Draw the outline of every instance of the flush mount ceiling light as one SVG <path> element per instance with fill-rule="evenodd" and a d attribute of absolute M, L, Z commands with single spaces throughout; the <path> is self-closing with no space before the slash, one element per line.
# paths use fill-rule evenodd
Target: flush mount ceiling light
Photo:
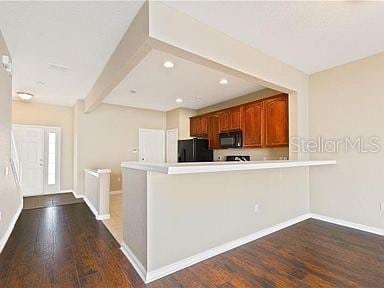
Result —
<path fill-rule="evenodd" d="M 182 103 L 183 101 L 183 99 L 179 98 L 177 98 L 176 101 L 178 103 Z"/>
<path fill-rule="evenodd" d="M 30 101 L 33 97 L 34 95 L 29 93 L 23 92 L 17 92 L 18 97 L 22 100 L 25 101 Z"/>
<path fill-rule="evenodd" d="M 225 78 L 221 78 L 223 79 L 220 79 L 219 83 L 222 85 L 227 85 L 228 84 L 228 80 Z"/>
<path fill-rule="evenodd" d="M 165 61 L 163 64 L 164 67 L 169 69 L 174 67 L 174 63 L 170 61 Z"/>

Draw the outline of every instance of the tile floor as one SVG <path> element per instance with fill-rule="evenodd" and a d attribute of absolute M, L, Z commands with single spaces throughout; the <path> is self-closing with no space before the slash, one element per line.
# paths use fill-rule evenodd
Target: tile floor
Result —
<path fill-rule="evenodd" d="M 104 220 L 103 222 L 114 237 L 119 243 L 121 243 L 123 238 L 123 220 L 122 195 L 121 193 L 119 194 L 114 194 L 110 196 L 110 219 Z"/>

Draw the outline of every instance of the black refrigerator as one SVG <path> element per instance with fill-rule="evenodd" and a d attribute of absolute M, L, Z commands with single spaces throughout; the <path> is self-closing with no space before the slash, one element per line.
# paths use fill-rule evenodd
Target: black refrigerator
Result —
<path fill-rule="evenodd" d="M 208 149 L 208 140 L 204 139 L 192 138 L 194 139 L 182 140 L 178 140 L 178 162 L 209 162 L 213 161 L 213 151 Z"/>

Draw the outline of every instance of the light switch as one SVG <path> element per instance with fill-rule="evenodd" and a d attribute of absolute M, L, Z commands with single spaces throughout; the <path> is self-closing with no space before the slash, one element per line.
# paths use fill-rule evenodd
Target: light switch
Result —
<path fill-rule="evenodd" d="M 9 167 L 5 167 L 4 170 L 4 176 L 6 176 L 6 178 L 9 174 Z"/>

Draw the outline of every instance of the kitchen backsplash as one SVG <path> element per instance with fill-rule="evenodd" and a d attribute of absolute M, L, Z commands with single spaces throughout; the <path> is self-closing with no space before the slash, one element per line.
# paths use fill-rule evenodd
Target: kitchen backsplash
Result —
<path fill-rule="evenodd" d="M 251 161 L 266 160 L 273 160 L 288 159 L 289 155 L 289 147 L 277 147 L 275 148 L 260 148 L 254 149 L 250 148 L 248 149 L 244 148 L 240 149 L 222 149 L 214 150 L 214 161 L 225 161 L 226 155 L 250 155 Z"/>

